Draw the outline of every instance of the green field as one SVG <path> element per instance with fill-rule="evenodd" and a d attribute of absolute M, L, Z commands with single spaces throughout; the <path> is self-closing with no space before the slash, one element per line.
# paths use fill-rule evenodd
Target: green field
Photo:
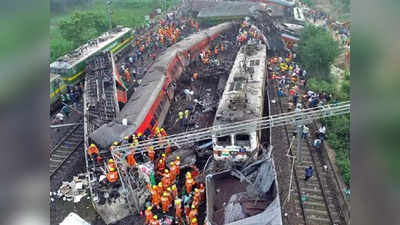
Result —
<path fill-rule="evenodd" d="M 79 45 L 85 43 L 73 43 L 64 39 L 59 28 L 59 24 L 64 20 L 70 20 L 72 16 L 75 12 L 79 12 L 86 13 L 90 12 L 100 16 L 105 19 L 101 21 L 106 23 L 107 19 L 106 14 L 106 0 L 93 0 L 93 1 L 71 8 L 65 12 L 59 13 L 51 12 L 52 15 L 50 21 L 50 51 L 51 61 L 53 61 L 57 58 L 78 47 Z M 111 5 L 112 13 L 112 21 L 113 25 L 121 25 L 131 27 L 133 28 L 144 23 L 144 16 L 147 15 L 155 9 L 160 7 L 162 1 L 150 0 L 113 0 Z M 99 35 L 93 28 L 89 27 L 83 38 L 86 41 Z M 170 6 L 171 1 L 169 1 L 168 6 Z"/>

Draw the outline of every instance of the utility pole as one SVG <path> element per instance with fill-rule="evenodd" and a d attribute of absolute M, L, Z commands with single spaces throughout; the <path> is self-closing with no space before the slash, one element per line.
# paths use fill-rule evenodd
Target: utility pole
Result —
<path fill-rule="evenodd" d="M 111 13 L 112 15 L 111 5 L 112 1 L 111 0 L 107 0 L 106 4 L 106 8 L 107 14 L 109 25 L 109 30 L 112 30 L 112 22 Z"/>
<path fill-rule="evenodd" d="M 298 135 L 297 140 L 297 158 L 298 162 L 301 162 L 302 160 L 302 144 L 303 140 L 302 136 L 303 132 L 303 123 L 301 123 L 297 125 L 297 137 Z"/>

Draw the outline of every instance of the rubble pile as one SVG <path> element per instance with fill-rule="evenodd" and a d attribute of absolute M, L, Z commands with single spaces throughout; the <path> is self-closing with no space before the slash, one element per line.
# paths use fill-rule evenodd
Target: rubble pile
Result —
<path fill-rule="evenodd" d="M 73 177 L 72 181 L 68 182 L 67 181 L 63 181 L 61 186 L 60 187 L 57 192 L 50 192 L 50 201 L 53 202 L 55 201 L 55 198 L 60 199 L 64 201 L 73 201 L 74 203 L 78 203 L 81 199 L 89 194 L 89 182 L 87 178 L 87 174 L 82 173 L 75 176 Z"/>

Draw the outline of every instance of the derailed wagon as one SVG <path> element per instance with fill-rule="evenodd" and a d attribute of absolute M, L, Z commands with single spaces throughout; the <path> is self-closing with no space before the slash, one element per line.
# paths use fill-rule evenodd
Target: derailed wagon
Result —
<path fill-rule="evenodd" d="M 272 158 L 266 158 L 255 162 L 241 170 L 232 169 L 217 173 L 208 175 L 206 179 L 207 213 L 206 222 L 207 225 L 274 225 L 282 225 L 281 211 L 277 179 L 274 162 Z"/>

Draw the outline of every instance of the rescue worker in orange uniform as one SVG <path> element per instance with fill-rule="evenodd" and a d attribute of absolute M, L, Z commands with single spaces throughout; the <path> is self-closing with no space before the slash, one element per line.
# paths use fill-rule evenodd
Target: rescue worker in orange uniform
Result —
<path fill-rule="evenodd" d="M 170 162 L 170 169 L 171 183 L 175 183 L 176 182 L 176 178 L 177 176 L 176 171 L 177 167 L 175 166 L 174 162 Z"/>
<path fill-rule="evenodd" d="M 147 147 L 148 158 L 149 156 L 150 161 L 154 161 L 155 156 L 155 152 L 153 147 L 151 146 Z"/>
<path fill-rule="evenodd" d="M 189 171 L 186 175 L 185 185 L 186 191 L 188 194 L 192 192 L 192 189 L 195 183 L 194 179 L 192 177 L 190 172 Z"/>
<path fill-rule="evenodd" d="M 195 218 L 197 217 L 198 213 L 198 211 L 194 205 L 192 205 L 191 210 L 189 213 L 189 221 L 191 221 Z"/>
<path fill-rule="evenodd" d="M 198 225 L 198 222 L 197 218 L 193 218 L 191 221 L 190 225 Z"/>
<path fill-rule="evenodd" d="M 158 210 L 159 208 L 160 210 L 160 197 L 158 193 L 158 189 L 156 185 L 153 185 L 152 190 L 151 188 L 152 199 L 152 203 L 153 207 L 156 206 Z"/>
<path fill-rule="evenodd" d="M 168 169 L 165 169 L 164 172 L 163 176 L 161 180 L 163 188 L 163 190 L 166 190 L 171 184 L 171 179 L 170 174 Z"/>
<path fill-rule="evenodd" d="M 92 143 L 89 147 L 88 150 L 88 155 L 90 156 L 91 160 L 95 160 L 99 163 L 100 163 L 102 159 L 100 155 L 99 151 L 96 145 Z"/>
<path fill-rule="evenodd" d="M 200 186 L 199 190 L 200 194 L 200 202 L 201 202 L 205 201 L 206 198 L 205 187 L 203 183 L 201 183 Z"/>
<path fill-rule="evenodd" d="M 180 160 L 180 156 L 176 156 L 176 158 L 174 162 L 174 163 L 178 168 L 179 169 L 180 169 L 180 165 L 181 161 Z"/>
<path fill-rule="evenodd" d="M 132 151 L 128 154 L 127 158 L 127 162 L 130 167 L 136 167 L 136 161 L 134 155 L 135 152 L 133 148 L 134 148 L 134 144 L 130 144 L 131 150 Z"/>
<path fill-rule="evenodd" d="M 160 223 L 158 219 L 158 216 L 156 215 L 154 215 L 150 223 L 150 225 L 160 225 Z"/>
<path fill-rule="evenodd" d="M 167 213 L 169 209 L 170 205 L 170 200 L 169 200 L 167 192 L 164 192 L 162 198 L 161 196 L 161 201 L 162 209 L 163 213 Z"/>
<path fill-rule="evenodd" d="M 199 206 L 200 202 L 200 193 L 198 188 L 195 188 L 193 199 L 192 205 L 193 205 L 197 208 Z"/>
<path fill-rule="evenodd" d="M 165 159 L 164 158 L 160 158 L 158 161 L 157 165 L 157 169 L 160 174 L 162 174 L 166 167 Z"/>
<path fill-rule="evenodd" d="M 172 204 L 172 202 L 174 199 L 172 194 L 172 190 L 169 186 L 167 189 L 167 194 L 170 201 Z"/>
<path fill-rule="evenodd" d="M 178 224 L 181 224 L 182 222 L 182 203 L 181 199 L 176 199 L 175 202 L 175 217 Z"/>
<path fill-rule="evenodd" d="M 166 149 L 165 148 L 165 153 L 167 156 L 171 154 L 172 151 L 171 146 L 168 142 Z"/>
<path fill-rule="evenodd" d="M 160 181 L 157 186 L 158 197 L 159 195 L 161 197 L 163 193 L 164 189 L 163 191 L 162 183 Z"/>
<path fill-rule="evenodd" d="M 224 46 L 221 42 L 221 52 L 225 51 L 224 50 Z"/>
<path fill-rule="evenodd" d="M 106 176 L 107 180 L 111 183 L 115 183 L 118 179 L 118 173 L 115 168 L 111 168 L 109 172 L 108 172 Z"/>
<path fill-rule="evenodd" d="M 116 166 L 113 159 L 109 159 L 107 165 L 109 171 L 113 170 L 111 169 L 116 170 Z"/>
<path fill-rule="evenodd" d="M 160 128 L 160 133 L 163 137 L 167 136 L 167 134 L 164 128 Z"/>
<path fill-rule="evenodd" d="M 178 197 L 178 191 L 176 185 L 174 185 L 176 184 L 172 185 L 172 187 L 171 187 L 173 199 L 177 199 Z"/>
<path fill-rule="evenodd" d="M 145 211 L 145 224 L 150 224 L 150 222 L 151 222 L 153 218 L 152 207 L 149 206 Z"/>

